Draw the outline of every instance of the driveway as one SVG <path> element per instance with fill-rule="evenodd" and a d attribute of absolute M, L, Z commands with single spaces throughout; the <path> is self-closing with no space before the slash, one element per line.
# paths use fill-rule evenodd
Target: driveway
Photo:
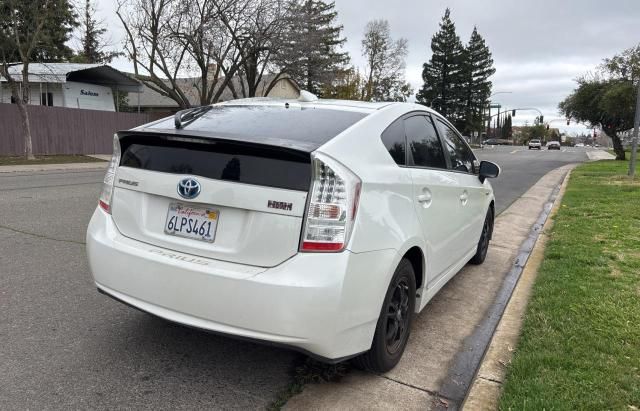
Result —
<path fill-rule="evenodd" d="M 99 194 L 103 171 L 68 171 L 64 172 L 0 174 L 0 344 L 0 402 L 6 409 L 73 408 L 264 408 L 288 385 L 293 366 L 304 357 L 294 352 L 217 336 L 171 324 L 119 304 L 97 293 L 89 275 L 84 249 L 85 230 Z M 569 149 L 559 152 L 531 152 L 522 148 L 502 147 L 477 151 L 478 157 L 500 163 L 503 175 L 494 181 L 498 211 L 502 211 L 527 190 L 545 173 L 562 165 L 586 160 L 585 149 Z"/>

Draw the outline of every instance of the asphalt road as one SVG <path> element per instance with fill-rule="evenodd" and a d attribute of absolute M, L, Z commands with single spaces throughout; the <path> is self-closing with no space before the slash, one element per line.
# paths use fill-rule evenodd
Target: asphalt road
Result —
<path fill-rule="evenodd" d="M 526 147 L 516 146 L 491 146 L 474 151 L 479 159 L 494 162 L 501 166 L 501 175 L 497 178 L 491 180 L 496 199 L 496 210 L 498 214 L 504 210 L 549 171 L 567 164 L 583 162 L 587 160 L 586 151 L 591 148 L 563 148 L 559 151 L 555 150 L 530 150 Z"/>
<path fill-rule="evenodd" d="M 18 174 L 0 174 L 0 409 L 133 408 L 186 408 L 247 409 L 265 408 L 288 383 L 293 367 L 302 357 L 294 352 L 213 335 L 168 323 L 115 302 L 97 293 L 89 275 L 84 248 L 85 230 L 98 198 L 103 170 Z M 478 150 L 478 157 L 501 164 L 503 174 L 493 182 L 496 193 L 498 211 L 502 211 L 547 172 L 564 164 L 586 160 L 585 149 L 568 149 L 562 152 L 533 152 L 517 147 L 500 147 L 493 149 Z"/>

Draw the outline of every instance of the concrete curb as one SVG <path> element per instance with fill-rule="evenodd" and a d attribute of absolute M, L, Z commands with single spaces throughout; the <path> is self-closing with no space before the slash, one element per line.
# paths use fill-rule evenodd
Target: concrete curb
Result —
<path fill-rule="evenodd" d="M 0 174 L 9 173 L 41 172 L 46 171 L 75 170 L 103 170 L 108 166 L 108 162 L 89 162 L 87 163 L 76 163 L 54 164 L 28 165 L 0 166 Z"/>
<path fill-rule="evenodd" d="M 538 270 L 543 260 L 549 230 L 553 225 L 553 216 L 557 213 L 571 173 L 570 169 L 561 184 L 553 205 L 539 235 L 497 327 L 462 406 L 462 410 L 494 410 L 498 408 L 499 400 L 508 365 L 511 361 L 513 354 L 518 342 L 525 313 Z"/>

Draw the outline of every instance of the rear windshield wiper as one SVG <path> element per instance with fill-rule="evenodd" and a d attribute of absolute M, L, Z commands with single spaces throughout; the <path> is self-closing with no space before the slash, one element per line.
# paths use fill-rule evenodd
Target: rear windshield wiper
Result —
<path fill-rule="evenodd" d="M 174 123 L 176 129 L 180 129 L 189 124 L 201 116 L 205 113 L 212 109 L 211 105 L 193 108 L 185 109 L 177 112 L 174 116 Z"/>

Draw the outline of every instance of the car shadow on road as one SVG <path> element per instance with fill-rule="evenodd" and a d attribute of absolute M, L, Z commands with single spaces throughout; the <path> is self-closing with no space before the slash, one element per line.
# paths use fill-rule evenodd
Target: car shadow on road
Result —
<path fill-rule="evenodd" d="M 104 323 L 99 331 L 104 338 L 92 339 L 92 343 L 99 341 L 99 345 L 92 348 L 97 352 L 106 351 L 111 353 L 100 366 L 105 375 L 100 379 L 108 386 L 102 389 L 109 391 L 108 385 L 115 384 L 121 398 L 139 398 L 141 393 L 156 400 L 162 399 L 162 408 L 173 405 L 180 407 L 187 405 L 176 399 L 188 397 L 190 406 L 205 405 L 226 408 L 263 408 L 273 400 L 276 394 L 289 383 L 294 365 L 301 355 L 292 351 L 231 338 L 175 324 L 142 312 L 129 312 L 115 324 Z M 123 388 L 130 393 L 122 393 Z"/>

